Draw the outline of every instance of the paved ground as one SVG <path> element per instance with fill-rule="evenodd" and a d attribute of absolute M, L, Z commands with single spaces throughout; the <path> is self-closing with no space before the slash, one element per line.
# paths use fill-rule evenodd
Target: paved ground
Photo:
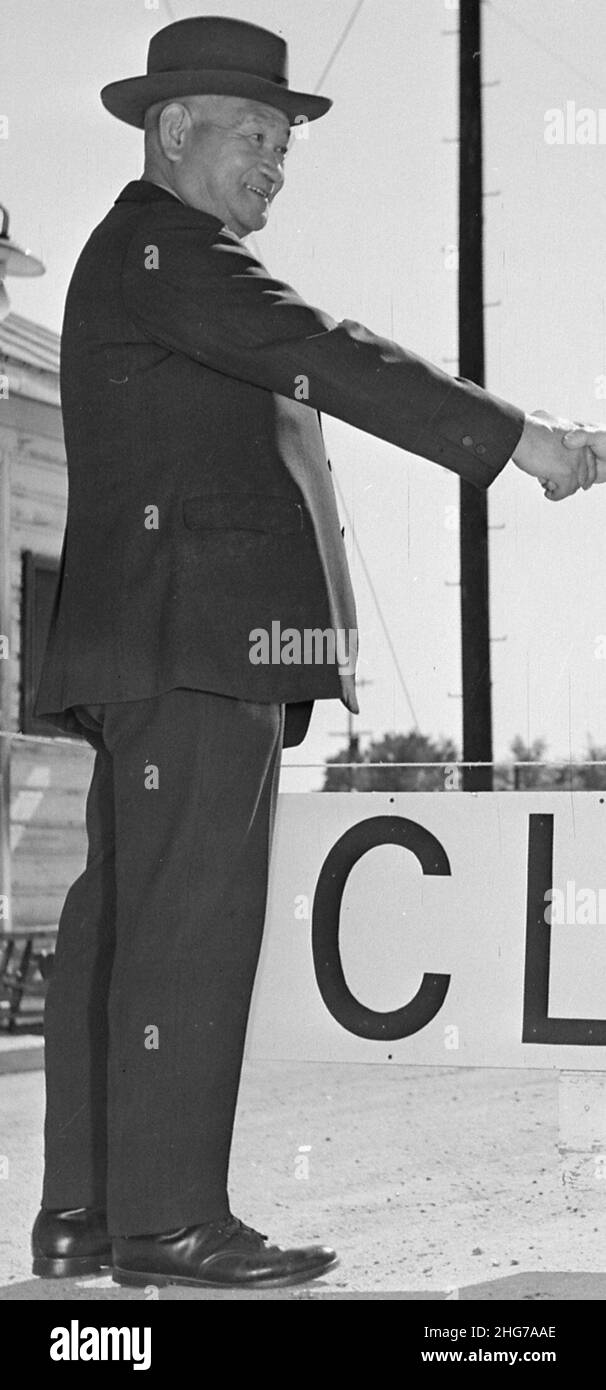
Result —
<path fill-rule="evenodd" d="M 569 1210 L 561 1186 L 557 1148 L 557 1075 L 544 1071 L 525 1072 L 319 1064 L 258 1063 L 245 1067 L 232 1167 L 232 1209 L 279 1243 L 324 1241 L 338 1247 L 341 1265 L 325 1280 L 277 1295 L 290 1299 L 403 1294 L 412 1299 L 606 1299 L 606 1190 L 603 1210 Z M 0 1299 L 142 1299 L 142 1291 L 120 1289 L 107 1278 L 60 1282 L 31 1278 L 28 1248 L 30 1226 L 38 1206 L 42 1163 L 43 1075 L 36 1069 L 0 1075 L 0 1157 L 0 1235 Z M 172 1288 L 159 1294 L 161 1299 L 222 1298 L 227 1295 Z"/>

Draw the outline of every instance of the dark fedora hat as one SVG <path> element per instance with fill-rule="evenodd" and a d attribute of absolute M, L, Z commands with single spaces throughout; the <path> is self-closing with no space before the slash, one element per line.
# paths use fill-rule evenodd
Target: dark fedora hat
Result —
<path fill-rule="evenodd" d="M 104 105 L 113 115 L 131 125 L 142 128 L 146 110 L 154 103 L 190 95 L 229 95 L 259 101 L 282 111 L 293 125 L 298 118 L 311 121 L 325 114 L 333 104 L 329 98 L 292 91 L 288 85 L 288 64 L 287 45 L 278 35 L 250 23 L 218 17 L 196 17 L 175 22 L 158 31 L 149 42 L 147 75 L 110 83 L 102 89 L 101 98 Z"/>

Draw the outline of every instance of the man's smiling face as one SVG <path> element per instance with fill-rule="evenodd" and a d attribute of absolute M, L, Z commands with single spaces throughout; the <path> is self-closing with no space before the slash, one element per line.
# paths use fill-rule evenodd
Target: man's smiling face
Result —
<path fill-rule="evenodd" d="M 189 97 L 171 103 L 160 113 L 157 125 L 158 140 L 168 167 L 170 186 L 188 205 L 215 215 L 240 238 L 260 229 L 267 223 L 270 204 L 284 184 L 284 161 L 289 145 L 290 123 L 281 111 L 257 102 L 233 97 Z M 146 175 L 153 178 L 153 171 L 146 160 Z"/>

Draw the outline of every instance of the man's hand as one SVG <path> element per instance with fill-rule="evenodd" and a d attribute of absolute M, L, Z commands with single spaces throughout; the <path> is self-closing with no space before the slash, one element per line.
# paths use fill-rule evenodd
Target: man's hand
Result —
<path fill-rule="evenodd" d="M 606 483 L 606 427 L 598 425 L 588 425 L 571 429 L 564 435 L 563 442 L 566 448 L 572 450 L 588 446 L 596 462 L 596 483 Z"/>
<path fill-rule="evenodd" d="M 556 501 L 572 495 L 580 488 L 587 490 L 597 479 L 597 462 L 592 450 L 584 440 L 566 448 L 563 443 L 564 435 L 571 430 L 571 423 L 542 411 L 536 411 L 531 415 L 527 415 L 523 433 L 513 456 L 513 461 L 523 471 L 537 478 L 543 486 L 547 499 Z"/>

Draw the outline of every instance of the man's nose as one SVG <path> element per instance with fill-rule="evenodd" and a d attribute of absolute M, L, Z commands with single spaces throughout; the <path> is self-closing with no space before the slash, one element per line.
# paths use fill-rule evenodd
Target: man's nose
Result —
<path fill-rule="evenodd" d="M 284 172 L 282 166 L 276 157 L 266 153 L 263 158 L 261 166 L 261 170 L 274 185 L 274 191 L 280 190 L 284 182 Z"/>

